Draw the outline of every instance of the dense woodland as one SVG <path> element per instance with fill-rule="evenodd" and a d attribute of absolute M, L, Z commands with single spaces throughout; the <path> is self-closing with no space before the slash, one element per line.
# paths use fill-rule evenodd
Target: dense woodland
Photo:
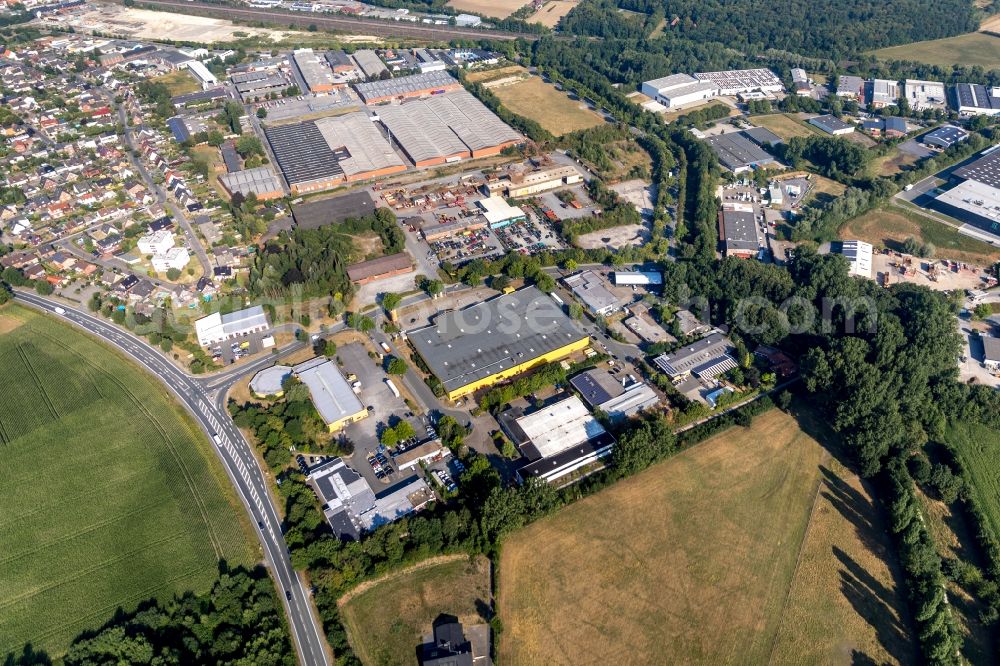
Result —
<path fill-rule="evenodd" d="M 403 249 L 404 237 L 393 213 L 388 208 L 379 208 L 370 215 L 360 218 L 350 218 L 339 224 L 328 224 L 316 229 L 297 228 L 282 233 L 276 238 L 268 242 L 258 254 L 250 273 L 250 289 L 255 296 L 285 297 L 295 289 L 300 289 L 303 297 L 346 296 L 351 293 L 352 286 L 346 272 L 347 264 L 367 258 L 357 256 L 352 236 L 372 231 L 380 237 L 384 255 L 398 253 Z"/>

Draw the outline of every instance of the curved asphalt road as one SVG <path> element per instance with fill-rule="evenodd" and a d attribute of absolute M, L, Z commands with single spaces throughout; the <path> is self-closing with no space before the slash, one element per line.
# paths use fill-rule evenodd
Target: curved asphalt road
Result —
<path fill-rule="evenodd" d="M 266 482 L 254 456 L 250 445 L 228 415 L 225 403 L 226 390 L 218 390 L 208 393 L 204 385 L 183 374 L 155 349 L 137 337 L 90 314 L 29 292 L 15 290 L 15 297 L 18 301 L 58 317 L 56 307 L 65 310 L 62 318 L 115 346 L 132 358 L 166 385 L 179 399 L 209 435 L 217 435 L 223 443 L 215 447 L 255 524 L 263 524 L 263 529 L 256 529 L 268 565 L 278 585 L 300 662 L 306 666 L 328 666 L 329 661 L 320 623 L 313 613 L 311 603 L 303 585 L 293 569 L 281 529 L 281 521 L 268 493 Z M 243 372 L 226 377 L 231 385 L 242 375 L 258 366 L 254 364 L 242 367 Z M 291 591 L 291 601 L 287 600 L 285 591 Z M 271 364 L 274 359 L 261 359 Z"/>

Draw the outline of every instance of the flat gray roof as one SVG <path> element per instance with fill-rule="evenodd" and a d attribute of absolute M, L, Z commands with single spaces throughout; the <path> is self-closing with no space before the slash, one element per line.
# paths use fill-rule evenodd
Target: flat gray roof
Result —
<path fill-rule="evenodd" d="M 705 140 L 717 156 L 721 164 L 731 171 L 747 168 L 753 166 L 773 163 L 775 159 L 757 144 L 742 133 L 728 133 L 707 137 Z"/>
<path fill-rule="evenodd" d="M 366 77 L 372 78 L 378 76 L 383 72 L 387 72 L 388 69 L 374 50 L 358 50 L 353 54 L 353 58 Z"/>
<path fill-rule="evenodd" d="M 839 119 L 832 115 L 823 115 L 809 119 L 808 122 L 831 134 L 836 131 L 851 128 L 852 130 L 854 126 Z"/>
<path fill-rule="evenodd" d="M 260 371 L 253 377 L 249 384 L 251 391 L 259 395 L 275 395 L 279 393 L 283 390 L 283 383 L 285 379 L 292 371 L 292 367 L 281 365 L 275 365 Z"/>
<path fill-rule="evenodd" d="M 747 250 L 756 251 L 760 248 L 760 244 L 753 212 L 724 210 L 722 213 L 724 238 L 722 238 L 728 250 Z"/>
<path fill-rule="evenodd" d="M 466 309 L 440 314 L 432 325 L 408 333 L 408 338 L 432 371 L 449 392 L 518 365 L 527 363 L 555 350 L 587 337 L 551 298 L 532 286 L 473 305 Z"/>
<path fill-rule="evenodd" d="M 365 409 L 361 402 L 339 370 L 334 362 L 323 358 L 316 358 L 293 367 L 293 372 L 309 389 L 314 404 L 320 415 L 327 424 L 334 423 L 346 417 L 359 413 Z"/>

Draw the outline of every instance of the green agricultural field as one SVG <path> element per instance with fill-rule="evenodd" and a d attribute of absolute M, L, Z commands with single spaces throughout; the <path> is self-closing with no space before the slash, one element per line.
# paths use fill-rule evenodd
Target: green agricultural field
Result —
<path fill-rule="evenodd" d="M 907 60 L 948 67 L 953 65 L 980 66 L 988 70 L 1000 68 L 1000 37 L 980 32 L 976 32 L 943 39 L 919 42 L 886 48 L 874 52 L 875 56 L 882 60 Z"/>
<path fill-rule="evenodd" d="M 1000 432 L 983 425 L 967 423 L 957 423 L 950 426 L 946 434 L 946 439 L 958 456 L 966 472 L 967 478 L 971 485 L 971 490 L 988 521 L 988 527 L 995 538 L 1000 538 Z"/>
<path fill-rule="evenodd" d="M 116 352 L 59 321 L 9 303 L 0 313 L 0 507 L 0 657 L 30 642 L 57 659 L 81 631 L 101 627 L 120 607 L 129 610 L 151 597 L 167 598 L 187 590 L 206 592 L 216 578 L 220 558 L 233 565 L 250 565 L 258 559 L 243 512 L 204 435 L 168 396 L 165 389 Z"/>

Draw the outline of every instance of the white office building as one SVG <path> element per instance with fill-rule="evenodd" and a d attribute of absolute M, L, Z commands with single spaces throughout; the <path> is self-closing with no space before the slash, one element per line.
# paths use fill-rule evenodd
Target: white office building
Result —
<path fill-rule="evenodd" d="M 850 265 L 849 274 L 868 278 L 872 278 L 872 267 L 873 247 L 871 244 L 858 240 L 848 240 L 842 242 L 840 252 L 848 261 Z"/>
<path fill-rule="evenodd" d="M 154 254 L 151 260 L 154 270 L 160 273 L 164 273 L 171 269 L 182 270 L 187 266 L 190 260 L 190 256 L 187 249 L 183 247 L 172 247 L 165 252 L 160 254 Z"/>
<path fill-rule="evenodd" d="M 255 306 L 250 308 L 226 314 L 215 313 L 195 321 L 196 334 L 200 345 L 205 346 L 257 332 L 265 332 L 269 326 L 266 314 L 262 306 Z"/>
<path fill-rule="evenodd" d="M 160 255 L 164 254 L 175 245 L 173 233 L 167 230 L 161 230 L 148 233 L 140 238 L 137 243 L 137 247 L 140 253 L 144 255 Z"/>

